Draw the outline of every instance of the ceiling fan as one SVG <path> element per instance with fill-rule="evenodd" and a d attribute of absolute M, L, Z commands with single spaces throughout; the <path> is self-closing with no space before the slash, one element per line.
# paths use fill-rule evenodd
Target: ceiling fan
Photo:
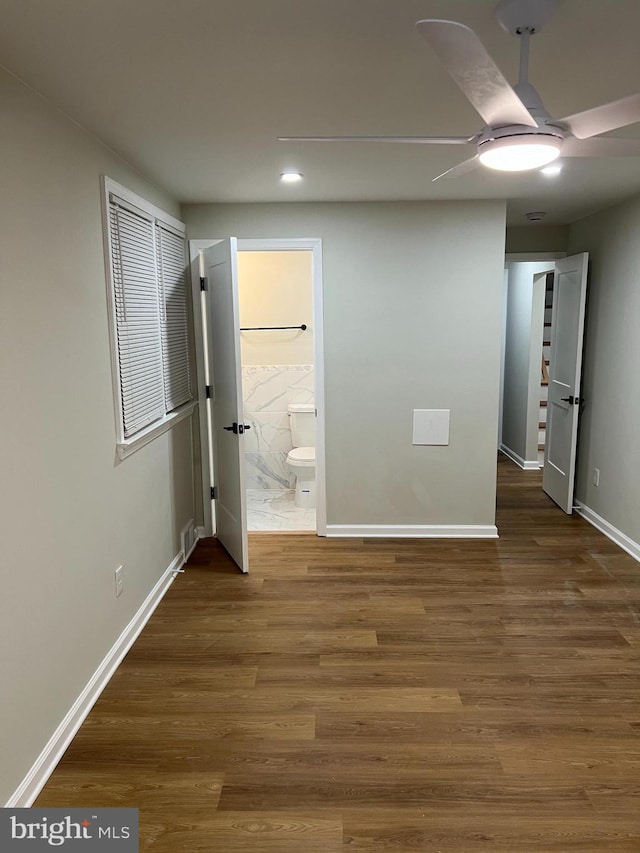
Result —
<path fill-rule="evenodd" d="M 544 26 L 555 10 L 557 0 L 500 0 L 496 9 L 497 20 L 505 30 L 520 37 L 520 70 L 518 83 L 512 87 L 495 64 L 477 35 L 468 27 L 459 22 L 433 19 L 420 20 L 416 24 L 417 31 L 425 39 L 451 76 L 485 122 L 481 130 L 468 136 L 438 137 L 337 136 L 279 137 L 280 142 L 376 142 L 448 145 L 476 145 L 475 155 L 434 178 L 455 177 L 477 168 L 479 164 L 503 171 L 524 171 L 544 166 L 558 157 L 607 157 L 640 156 L 640 139 L 597 138 L 602 134 L 640 121 L 640 93 L 557 120 L 548 114 L 538 93 L 528 80 L 529 47 L 530 37 Z"/>

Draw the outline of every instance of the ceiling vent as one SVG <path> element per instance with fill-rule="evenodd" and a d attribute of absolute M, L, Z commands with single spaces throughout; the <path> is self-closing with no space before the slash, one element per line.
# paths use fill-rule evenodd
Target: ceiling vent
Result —
<path fill-rule="evenodd" d="M 546 216 L 546 212 L 542 211 L 534 211 L 525 213 L 525 217 L 528 222 L 538 222 L 542 220 Z"/>

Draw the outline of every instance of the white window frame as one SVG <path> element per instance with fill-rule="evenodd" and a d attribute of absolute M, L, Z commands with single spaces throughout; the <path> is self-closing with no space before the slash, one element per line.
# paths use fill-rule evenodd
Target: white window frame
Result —
<path fill-rule="evenodd" d="M 116 435 L 116 450 L 119 458 L 123 459 L 135 452 L 183 420 L 192 415 L 197 405 L 194 388 L 194 399 L 184 404 L 129 438 L 125 437 L 122 409 L 122 400 L 117 340 L 117 329 L 115 305 L 115 291 L 111 259 L 111 240 L 109 204 L 111 193 L 184 235 L 186 231 L 184 224 L 163 210 L 157 207 L 107 176 L 102 176 L 101 185 L 103 220 L 103 238 L 105 257 L 105 268 L 107 287 L 107 299 L 114 407 Z M 187 263 L 185 254 L 185 276 Z"/>

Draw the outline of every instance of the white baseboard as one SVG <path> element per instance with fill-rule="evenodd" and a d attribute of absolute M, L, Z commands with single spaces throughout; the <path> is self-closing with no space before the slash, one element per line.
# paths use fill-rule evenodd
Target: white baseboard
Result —
<path fill-rule="evenodd" d="M 512 450 L 503 444 L 500 444 L 499 450 L 518 465 L 518 466 L 524 470 L 539 470 L 541 466 L 538 460 L 525 460 Z"/>
<path fill-rule="evenodd" d="M 139 635 L 171 584 L 185 561 L 182 550 L 164 572 L 134 616 L 113 645 L 44 748 L 20 785 L 10 798 L 5 807 L 10 808 L 30 807 L 44 786 L 72 740 L 117 668 Z"/>
<path fill-rule="evenodd" d="M 496 525 L 334 525 L 328 524 L 326 530 L 326 537 L 389 538 L 498 538 L 498 533 Z"/>
<path fill-rule="evenodd" d="M 574 502 L 577 513 L 616 544 L 638 561 L 640 561 L 640 545 L 584 504 L 576 500 Z"/>

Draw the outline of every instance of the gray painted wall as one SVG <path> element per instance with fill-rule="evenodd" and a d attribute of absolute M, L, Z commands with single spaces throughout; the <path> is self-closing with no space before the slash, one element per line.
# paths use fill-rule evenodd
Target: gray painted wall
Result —
<path fill-rule="evenodd" d="M 531 224 L 526 226 L 511 226 L 507 228 L 506 237 L 506 253 L 533 253 L 556 252 L 567 252 L 569 225 L 549 225 Z"/>
<path fill-rule="evenodd" d="M 3 577 L 1 610 L 0 803 L 6 803 L 139 606 L 180 549 L 179 530 L 194 513 L 190 425 L 188 419 L 120 464 L 116 463 L 114 417 L 103 250 L 99 175 L 104 172 L 170 212 L 179 215 L 177 205 L 44 101 L 4 72 L 0 72 L 2 131 L 0 135 L 0 232 L 3 236 L 0 257 L 0 380 L 4 401 L 0 465 L 3 485 L 0 512 Z M 122 563 L 125 568 L 124 593 L 116 600 L 113 570 Z"/>
<path fill-rule="evenodd" d="M 640 196 L 571 225 L 569 247 L 571 254 L 586 251 L 590 253 L 583 389 L 586 404 L 580 422 L 576 487 L 576 497 L 635 542 L 640 543 Z M 599 487 L 594 486 L 592 480 L 595 466 L 601 470 Z"/>
<path fill-rule="evenodd" d="M 505 209 L 503 202 L 458 202 L 454 203 L 370 203 L 187 205 L 182 209 L 190 237 L 320 237 L 323 241 L 325 352 L 327 516 L 328 524 L 494 524 L 500 339 L 504 257 Z M 451 408 L 451 443 L 445 447 L 415 447 L 411 445 L 413 408 Z"/>

